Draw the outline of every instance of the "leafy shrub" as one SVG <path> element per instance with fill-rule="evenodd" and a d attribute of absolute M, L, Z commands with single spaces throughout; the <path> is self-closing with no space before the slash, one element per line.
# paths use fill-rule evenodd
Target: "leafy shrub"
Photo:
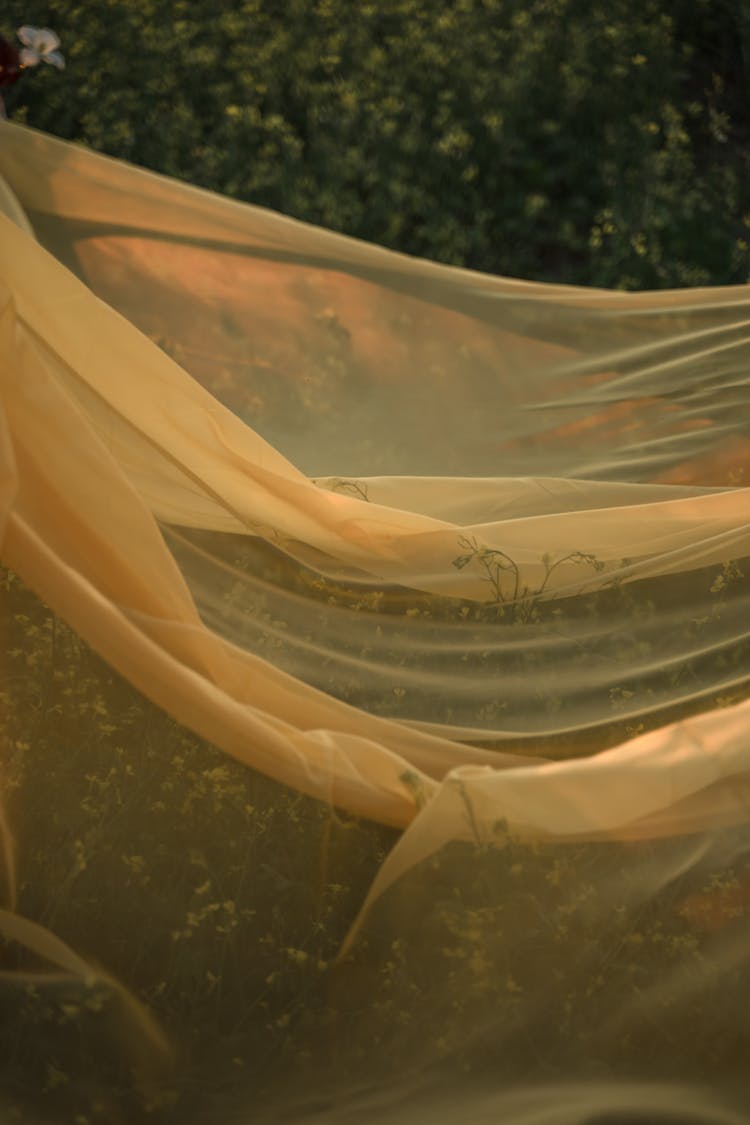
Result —
<path fill-rule="evenodd" d="M 27 0 L 16 21 L 50 25 L 61 35 L 69 66 L 63 76 L 44 72 L 21 84 L 7 101 L 14 118 L 159 171 L 403 251 L 473 268 L 542 280 L 634 288 L 746 282 L 750 236 L 749 95 L 750 20 L 743 7 L 729 0 L 646 0 L 635 9 L 625 0 L 377 0 L 351 6 L 346 0 L 291 0 L 281 7 L 264 0 L 246 0 L 220 12 L 208 2 Z"/>

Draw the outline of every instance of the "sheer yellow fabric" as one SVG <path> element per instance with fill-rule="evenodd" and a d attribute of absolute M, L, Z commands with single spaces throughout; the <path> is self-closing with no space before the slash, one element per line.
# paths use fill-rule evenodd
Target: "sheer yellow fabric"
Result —
<path fill-rule="evenodd" d="M 750 806 L 750 493 L 749 292 L 745 287 L 631 295 L 491 278 L 401 256 L 181 185 L 4 122 L 0 128 L 0 380 L 0 521 L 3 561 L 133 686 L 180 723 L 251 769 L 340 811 L 406 830 L 383 863 L 341 949 L 340 972 L 387 935 L 413 944 L 401 970 L 413 978 L 424 903 L 464 950 L 451 961 L 454 1026 L 487 1027 L 466 974 L 479 956 L 485 1001 L 523 944 L 519 934 L 487 953 L 488 919 L 509 891 L 492 866 L 525 849 L 556 871 L 557 849 L 619 849 L 613 863 L 634 873 L 619 910 L 635 913 L 681 873 L 731 870 L 741 886 Z M 90 973 L 122 997 L 124 1035 L 167 1055 L 166 1039 L 129 983 L 113 983 L 105 946 L 95 951 L 96 972 L 53 931 L 18 910 L 13 818 L 1 822 L 9 894 L 0 934 L 76 979 Z M 551 1096 L 539 1113 L 508 1090 L 531 1071 L 522 1067 L 487 1096 L 503 1120 L 578 1120 Z M 444 857 L 466 873 L 462 929 L 440 913 Z M 444 1032 L 410 1047 L 421 1069 L 458 1048 Z M 590 925 L 606 929 L 607 867 L 597 857 Z M 536 1028 L 539 1002 L 524 983 L 509 1027 Z M 360 1059 L 375 1059 L 385 1034 L 375 1016 L 356 1039 Z M 614 1084 L 578 1094 L 590 1111 L 620 1105 Z M 613 985 L 611 1020 L 640 1021 Z M 737 944 L 716 954 L 715 976 L 744 959 Z M 375 1008 L 383 985 L 368 961 L 366 992 Z M 653 1104 L 686 1109 L 681 1095 L 661 1092 Z M 435 1014 L 416 1000 L 412 1020 L 429 1026 Z M 739 927 L 745 909 L 742 894 L 732 906 Z M 398 962 L 392 946 L 372 963 Z M 674 977 L 672 998 L 690 992 Z M 723 1034 L 740 1034 L 733 1014 Z"/>

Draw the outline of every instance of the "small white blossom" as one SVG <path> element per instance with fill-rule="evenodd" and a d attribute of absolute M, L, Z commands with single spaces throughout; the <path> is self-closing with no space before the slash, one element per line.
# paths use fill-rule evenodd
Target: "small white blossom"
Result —
<path fill-rule="evenodd" d="M 66 64 L 62 53 L 57 49 L 60 45 L 59 37 L 49 29 L 24 26 L 17 30 L 17 37 L 23 45 L 19 55 L 20 64 L 24 67 L 34 67 L 42 61 L 63 70 Z"/>

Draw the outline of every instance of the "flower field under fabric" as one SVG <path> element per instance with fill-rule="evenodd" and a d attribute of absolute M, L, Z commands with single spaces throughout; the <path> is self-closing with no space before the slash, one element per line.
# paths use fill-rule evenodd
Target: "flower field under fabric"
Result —
<path fill-rule="evenodd" d="M 173 1110 L 177 1121 L 199 1109 L 208 1119 L 226 1095 L 227 1107 L 251 1088 L 258 1097 L 291 1066 L 297 1070 L 328 1024 L 331 965 L 368 883 L 393 840 L 392 833 L 338 814 L 253 774 L 180 727 L 111 672 L 9 572 L 5 570 L 2 627 L 4 645 L 3 800 L 19 857 L 18 908 L 95 961 L 106 953 L 108 970 L 152 1012 L 170 1042 L 180 1043 L 176 1058 L 138 1058 L 138 1025 L 119 1024 L 112 990 L 96 979 L 83 986 L 71 978 L 50 988 L 44 975 L 20 987 L 0 978 L 6 1001 L 2 1006 L 2 1112 L 26 1120 L 131 1121 L 147 1109 Z M 25 966 L 21 950 L 2 944 L 5 969 Z M 318 1009 L 318 1027 L 296 1037 Z"/>
<path fill-rule="evenodd" d="M 18 907 L 97 965 L 98 961 L 142 1003 L 164 1038 L 166 1052 L 142 1051 L 143 1030 L 117 1012 L 117 998 L 104 978 L 50 984 L 49 967 L 5 944 L 4 965 L 30 972 L 27 985 L 4 981 L 2 1112 L 22 1121 L 241 1121 L 310 1112 L 309 1106 L 362 1098 L 362 1121 L 381 1121 L 373 1084 L 392 1091 L 387 1114 L 422 1112 L 408 1107 L 414 1084 L 399 1087 L 396 1062 L 464 1094 L 458 1104 L 532 1079 L 541 1066 L 547 1082 L 614 1078 L 622 1073 L 679 1083 L 688 1073 L 708 1085 L 732 1089 L 746 1052 L 743 998 L 750 974 L 744 937 L 750 927 L 750 833 L 742 827 L 697 842 L 694 837 L 626 844 L 529 845 L 498 825 L 494 842 L 450 847 L 408 875 L 378 902 L 346 959 L 337 956 L 369 885 L 397 836 L 393 832 L 344 815 L 255 775 L 191 734 L 125 684 L 7 571 L 4 575 L 3 794 L 18 856 Z M 688 992 L 669 995 L 675 976 L 691 981 Z"/>

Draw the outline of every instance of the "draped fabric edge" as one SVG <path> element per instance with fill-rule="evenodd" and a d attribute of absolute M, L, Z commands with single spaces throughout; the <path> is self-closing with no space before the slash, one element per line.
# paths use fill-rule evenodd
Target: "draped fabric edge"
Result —
<path fill-rule="evenodd" d="M 162 543 L 154 517 L 179 523 L 184 510 L 161 491 L 160 471 L 171 461 L 198 480 L 221 517 L 198 520 L 198 526 L 262 529 L 270 511 L 278 524 L 279 509 L 303 510 L 302 524 L 281 529 L 350 564 L 367 565 L 374 576 L 422 578 L 427 589 L 441 589 L 439 577 L 418 570 L 435 546 L 424 539 L 457 532 L 417 513 L 373 508 L 352 497 L 329 494 L 305 479 L 113 311 L 105 307 L 37 245 L 17 221 L 3 220 L 2 260 L 8 286 L 2 316 L 3 391 L 6 402 L 2 452 L 3 559 L 114 666 L 170 713 L 227 752 L 280 781 L 363 816 L 410 829 L 379 876 L 365 906 L 403 871 L 450 838 L 473 838 L 476 823 L 467 814 L 467 793 L 478 823 L 505 823 L 538 837 L 608 837 L 694 831 L 717 818 L 731 824 L 748 816 L 744 779 L 730 799 L 726 781 L 744 778 L 750 768 L 750 748 L 744 745 L 750 706 L 746 703 L 659 729 L 591 759 L 530 767 L 492 769 L 481 752 L 459 747 L 458 759 L 482 757 L 483 764 L 462 767 L 444 758 L 441 784 L 414 764 L 419 746 L 444 748 L 442 741 L 412 730 L 397 752 L 387 744 L 399 725 L 361 715 L 365 734 L 309 726 L 303 713 L 296 725 L 232 695 L 247 671 L 229 658 L 230 647 L 206 630 Z M 72 475 L 79 477 L 82 453 L 101 460 L 97 488 L 117 481 L 118 495 L 145 533 L 147 573 L 161 585 L 161 600 L 147 581 L 134 601 L 137 581 L 128 589 L 103 589 L 101 558 L 88 574 L 86 550 L 96 543 L 108 562 L 125 550 L 124 569 L 137 570 L 128 560 L 110 495 L 110 523 L 99 522 L 106 505 L 87 511 L 88 495 L 67 497 L 77 516 L 74 563 L 48 543 L 46 520 L 59 543 L 60 464 L 39 475 L 41 448 L 49 457 L 49 391 L 53 386 L 73 428 L 65 433 Z M 649 536 L 657 526 L 659 548 L 649 565 L 661 575 L 708 520 L 715 535 L 701 562 L 719 561 L 747 548 L 746 488 L 649 504 L 632 514 L 627 540 L 648 510 Z M 106 399 L 109 380 L 113 409 L 128 419 L 113 445 L 128 449 L 128 426 L 159 447 L 147 417 L 154 400 L 125 401 L 146 386 L 146 373 L 191 411 L 169 420 L 170 398 L 160 418 L 162 449 L 149 468 L 149 487 L 136 487 L 132 463 L 126 472 L 106 446 L 106 426 L 93 424 L 70 390 L 69 371 Z M 242 459 L 244 485 L 252 478 L 263 501 L 251 512 L 236 475 L 237 457 Z M 154 637 L 134 625 L 128 613 L 153 621 Z M 615 526 L 606 512 L 582 515 L 603 522 L 604 536 Z M 481 597 L 476 582 L 468 589 L 452 582 L 449 592 Z M 620 807 L 622 777 L 631 779 L 630 799 Z M 192 445 L 184 438 L 188 417 L 194 421 L 197 437 Z M 226 463 L 226 489 L 214 467 L 222 455 Z M 9 413 L 30 426 L 18 434 Z M 522 519 L 521 541 L 535 524 Z M 444 558 L 439 573 L 448 574 L 452 559 Z M 330 714 L 348 710 L 329 700 Z M 617 509 L 618 525 L 630 509 Z M 464 534 L 489 529 L 458 528 Z"/>

